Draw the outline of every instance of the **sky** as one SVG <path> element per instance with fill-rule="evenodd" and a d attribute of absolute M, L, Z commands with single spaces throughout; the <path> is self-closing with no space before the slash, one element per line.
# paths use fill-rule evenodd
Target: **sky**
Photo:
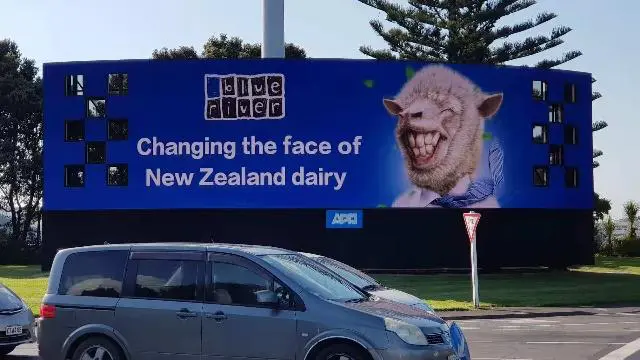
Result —
<path fill-rule="evenodd" d="M 56 61 L 96 60 L 149 58 L 154 49 L 164 47 L 193 46 L 199 51 L 210 36 L 223 33 L 239 37 L 248 42 L 260 42 L 262 38 L 262 0 L 116 0 L 104 1 L 65 0 L 47 1 L 3 1 L 0 13 L 0 38 L 9 38 L 17 42 L 24 56 L 33 59 L 39 64 Z M 604 95 L 593 104 L 593 120 L 606 120 L 610 126 L 594 135 L 594 146 L 606 153 L 598 159 L 601 166 L 594 171 L 596 192 L 612 200 L 612 215 L 616 218 L 623 217 L 622 204 L 629 199 L 640 201 L 640 167 L 631 164 L 640 164 L 633 154 L 640 128 L 636 105 L 640 105 L 640 97 L 637 91 L 640 73 L 635 67 L 640 55 L 640 44 L 633 29 L 640 11 L 640 0 L 609 0 L 605 7 L 602 0 L 539 0 L 537 5 L 504 19 L 500 24 L 513 24 L 534 17 L 540 12 L 549 11 L 560 15 L 553 21 L 528 31 L 524 35 L 536 35 L 538 31 L 549 33 L 553 27 L 561 25 L 570 27 L 574 30 L 563 37 L 565 44 L 546 52 L 544 57 L 553 58 L 566 51 L 580 50 L 585 54 L 558 68 L 589 72 L 597 79 L 593 89 Z M 383 49 L 385 45 L 367 23 L 374 18 L 384 20 L 383 14 L 354 0 L 285 0 L 285 40 L 303 47 L 311 58 L 366 58 L 357 50 L 361 44 Z M 533 64 L 543 57 L 537 55 L 516 61 L 511 64 Z"/>

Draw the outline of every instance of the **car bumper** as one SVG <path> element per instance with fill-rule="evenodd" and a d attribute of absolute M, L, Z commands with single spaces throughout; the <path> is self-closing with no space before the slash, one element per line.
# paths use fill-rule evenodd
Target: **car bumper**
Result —
<path fill-rule="evenodd" d="M 0 347 L 7 346 L 17 346 L 25 344 L 34 343 L 37 341 L 32 336 L 30 337 L 21 338 L 10 341 L 4 342 L 5 341 L 0 341 Z"/>
<path fill-rule="evenodd" d="M 11 315 L 4 315 L 0 316 L 0 346 L 16 346 L 24 344 L 36 342 L 36 322 L 31 311 L 25 310 L 19 313 Z M 16 325 L 22 326 L 23 330 L 22 334 L 14 335 L 6 335 L 5 330 L 7 326 L 13 326 Z"/>
<path fill-rule="evenodd" d="M 459 359 L 452 348 L 446 345 L 432 345 L 413 349 L 392 349 L 378 350 L 380 357 L 384 360 L 457 360 Z"/>

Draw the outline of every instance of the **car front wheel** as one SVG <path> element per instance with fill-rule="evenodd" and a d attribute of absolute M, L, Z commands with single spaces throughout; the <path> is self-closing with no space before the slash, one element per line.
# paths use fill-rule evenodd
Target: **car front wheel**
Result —
<path fill-rule="evenodd" d="M 119 347 L 110 340 L 103 337 L 92 337 L 82 342 L 77 348 L 72 356 L 72 360 L 123 360 Z"/>
<path fill-rule="evenodd" d="M 370 359 L 366 355 L 363 350 L 353 345 L 347 344 L 334 344 L 324 348 L 318 352 L 314 360 L 366 360 Z"/>

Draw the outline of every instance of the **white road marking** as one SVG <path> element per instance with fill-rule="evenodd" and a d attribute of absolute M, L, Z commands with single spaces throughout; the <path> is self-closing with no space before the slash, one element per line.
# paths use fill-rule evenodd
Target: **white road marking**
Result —
<path fill-rule="evenodd" d="M 572 332 L 619 332 L 622 330 L 618 329 L 573 329 Z M 530 328 L 503 328 L 501 329 L 496 329 L 494 330 L 503 331 L 539 331 L 542 329 L 536 328 L 538 329 Z M 640 329 L 623 329 L 623 331 L 632 332 L 640 332 Z"/>
<path fill-rule="evenodd" d="M 533 359 L 515 358 L 478 358 L 475 357 L 472 359 L 477 360 L 531 360 Z"/>
<path fill-rule="evenodd" d="M 559 323 L 559 321 L 554 320 L 534 319 L 529 319 L 523 318 L 525 319 L 506 319 L 503 321 L 509 322 L 515 324 L 530 324 L 549 323 Z"/>
<path fill-rule="evenodd" d="M 613 342 L 605 343 L 592 342 L 572 341 L 533 341 L 531 342 L 526 342 L 526 344 L 559 344 L 557 345 L 564 344 L 571 345 L 578 344 L 583 345 L 581 344 L 588 345 L 626 345 L 626 343 Z"/>
<path fill-rule="evenodd" d="M 525 326 L 517 325 L 500 325 L 499 328 L 522 328 Z"/>
<path fill-rule="evenodd" d="M 567 326 L 579 326 L 598 325 L 610 325 L 629 324 L 638 324 L 638 322 L 632 321 L 627 321 L 627 322 L 607 323 L 608 322 L 598 323 L 572 323 L 562 324 L 560 325 Z"/>
<path fill-rule="evenodd" d="M 477 327 L 469 327 L 461 326 L 461 329 L 466 330 L 478 330 L 481 328 Z"/>
<path fill-rule="evenodd" d="M 640 329 L 576 329 L 571 331 L 576 332 L 622 332 L 620 331 L 627 332 L 640 332 Z"/>
<path fill-rule="evenodd" d="M 637 352 L 640 351 L 640 338 L 639 338 L 619 348 L 599 359 L 600 360 L 623 360 Z"/>

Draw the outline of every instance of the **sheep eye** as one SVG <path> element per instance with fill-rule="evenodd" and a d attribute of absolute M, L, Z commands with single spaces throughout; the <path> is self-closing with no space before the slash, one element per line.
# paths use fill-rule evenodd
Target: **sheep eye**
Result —
<path fill-rule="evenodd" d="M 411 118 L 418 118 L 422 117 L 422 112 L 415 112 L 417 113 L 412 113 L 411 116 Z"/>

